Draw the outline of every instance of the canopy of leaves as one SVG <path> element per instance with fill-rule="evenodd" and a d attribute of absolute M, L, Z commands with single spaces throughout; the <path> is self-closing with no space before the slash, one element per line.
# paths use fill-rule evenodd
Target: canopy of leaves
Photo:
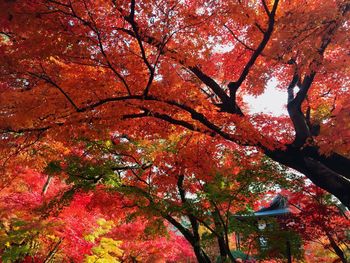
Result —
<path fill-rule="evenodd" d="M 27 1 L 0 1 L 0 220 L 0 251 L 3 261 L 121 262 L 130 261 L 155 262 L 155 259 L 166 262 L 212 261 L 218 257 L 235 262 L 232 253 L 234 232 L 244 233 L 243 246 L 253 261 L 258 255 L 255 226 L 246 226 L 232 219 L 235 214 L 247 214 L 267 203 L 264 197 L 284 190 L 292 205 L 300 210 L 287 220 L 292 220 L 305 248 L 313 248 L 312 242 L 319 242 L 340 260 L 346 262 L 349 248 L 347 232 L 349 227 L 348 212 L 327 195 L 332 194 L 346 207 L 350 207 L 349 58 L 349 2 L 345 0 L 309 1 L 250 0 L 244 1 L 164 0 L 31 0 Z M 246 95 L 259 96 L 275 89 L 286 93 L 285 105 L 289 115 L 279 115 L 266 112 L 253 114 Z M 312 181 L 304 181 L 296 171 Z M 266 253 L 268 260 L 277 255 Z M 276 87 L 268 87 L 271 82 L 277 83 Z"/>

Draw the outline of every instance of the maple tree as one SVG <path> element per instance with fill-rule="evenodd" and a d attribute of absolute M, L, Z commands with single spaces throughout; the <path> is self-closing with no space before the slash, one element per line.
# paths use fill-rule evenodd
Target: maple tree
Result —
<path fill-rule="evenodd" d="M 3 261 L 22 259 L 26 262 L 47 262 L 52 259 L 61 260 L 72 260 L 76 262 L 91 262 L 107 260 L 114 262 L 129 260 L 148 262 L 159 260 L 163 262 L 188 262 L 193 256 L 185 238 L 170 231 L 164 237 L 164 223 L 156 219 L 160 206 L 150 206 L 142 201 L 142 196 L 134 196 L 135 192 L 116 191 L 116 186 L 108 176 L 104 177 L 106 185 L 99 184 L 95 189 L 85 187 L 84 191 L 76 189 L 74 195 L 68 195 L 71 186 L 62 183 L 59 177 L 53 177 L 50 184 L 46 188 L 47 176 L 27 169 L 19 169 L 16 179 L 8 186 L 1 191 L 0 198 L 1 202 L 0 211 L 1 220 L 0 247 Z M 282 220 L 284 225 L 288 226 L 299 232 L 306 243 L 307 262 L 312 262 L 316 257 L 319 262 L 328 262 L 332 257 L 324 253 L 324 247 L 338 255 L 342 261 L 346 263 L 345 254 L 348 244 L 346 235 L 349 225 L 348 215 L 332 205 L 332 200 L 328 198 L 325 192 L 311 185 L 303 185 L 304 190 L 294 192 L 286 191 L 282 193 L 289 196 L 290 203 L 297 212 Z M 227 211 L 227 199 L 233 201 L 230 212 L 240 211 L 245 212 L 244 206 L 248 204 L 245 190 L 236 183 L 244 184 L 248 174 L 241 169 L 241 179 L 226 178 L 231 182 L 219 179 L 221 183 L 217 184 L 218 178 L 206 176 L 213 188 L 220 187 L 220 193 L 207 187 L 200 191 L 202 200 L 205 195 L 219 209 L 220 217 L 225 219 Z M 201 244 L 203 240 L 203 227 L 206 233 L 219 231 L 220 228 L 206 211 L 212 211 L 214 208 L 202 201 L 198 204 L 196 200 L 187 196 L 187 202 L 194 202 L 195 206 L 180 205 L 175 196 L 171 197 L 171 190 L 169 197 L 161 198 L 163 207 L 167 202 L 170 207 L 164 209 L 162 213 L 169 213 L 175 220 L 186 217 L 198 220 Z M 233 223 L 235 229 L 243 232 L 248 224 L 238 225 L 229 218 L 230 228 Z M 186 155 L 174 151 L 174 155 L 166 160 L 168 164 L 176 156 L 181 162 Z M 267 165 L 266 181 L 259 184 L 271 185 L 271 169 Z M 159 197 L 167 193 L 160 189 L 152 198 L 156 201 L 160 201 Z M 232 200 L 232 195 L 221 193 L 233 187 L 236 197 Z M 256 248 L 250 246 L 255 239 L 249 241 L 248 253 L 254 252 Z M 192 189 L 192 183 L 187 182 L 184 186 L 187 190 Z M 180 228 L 187 230 L 188 223 L 182 222 Z M 154 180 L 153 189 L 162 186 Z M 177 184 L 175 176 L 169 176 L 169 180 L 175 179 L 173 185 Z M 140 179 L 148 177 L 148 173 L 142 173 Z M 322 247 L 309 246 L 322 242 Z M 69 158 L 72 163 L 82 160 Z M 163 185 L 169 187 L 168 192 L 172 187 L 172 183 Z M 73 164 L 62 164 L 66 169 Z M 157 151 L 156 160 L 162 154 Z M 163 174 L 152 176 L 165 178 Z M 131 172 L 130 180 L 136 176 Z M 137 179 L 133 185 L 140 185 Z M 198 174 L 197 179 L 205 179 Z M 183 149 L 181 142 L 178 149 Z M 255 193 L 260 186 L 256 185 Z M 271 258 L 266 262 L 274 262 Z M 174 165 L 175 170 L 180 168 Z M 165 147 L 170 151 L 174 149 Z M 108 189 L 108 185 L 114 188 Z"/>
<path fill-rule="evenodd" d="M 45 1 L 2 1 L 1 7 L 1 141 L 6 155 L 27 152 L 34 142 L 46 138 L 63 139 L 70 133 L 98 136 L 95 131 L 100 129 L 100 135 L 117 128 L 129 134 L 136 133 L 138 126 L 143 128 L 142 134 L 161 136 L 171 129 L 188 129 L 244 146 L 256 146 L 272 159 L 304 174 L 317 185 L 338 197 L 345 205 L 349 206 L 349 139 L 348 67 L 347 56 L 349 3 L 339 0 L 321 2 L 251 1 L 224 2 L 216 1 Z M 272 78 L 278 79 L 279 87 L 288 93 L 288 118 L 265 115 L 251 115 L 242 94 L 263 94 L 267 81 Z M 173 125 L 164 125 L 164 121 Z"/>
<path fill-rule="evenodd" d="M 128 139 L 123 136 L 113 136 L 112 141 L 101 142 L 85 141 L 79 146 L 81 150 L 72 155 L 67 155 L 64 160 L 53 161 L 50 165 L 53 173 L 63 173 L 69 176 L 69 180 L 85 188 L 95 184 L 104 184 L 111 193 L 102 193 L 97 202 L 103 204 L 103 209 L 106 214 L 111 214 L 115 206 L 115 194 L 119 200 L 122 194 L 126 207 L 137 207 L 134 214 L 143 214 L 150 218 L 156 223 L 166 221 L 174 226 L 186 239 L 192 247 L 199 262 L 210 262 L 210 256 L 217 257 L 217 252 L 223 261 L 229 257 L 231 261 L 236 262 L 231 252 L 229 235 L 233 232 L 231 216 L 240 211 L 245 211 L 245 207 L 253 206 L 253 201 L 268 189 L 283 185 L 285 187 L 292 182 L 293 177 L 289 178 L 284 170 L 265 158 L 258 152 L 245 153 L 242 148 L 232 148 L 232 145 L 217 145 L 215 140 L 209 142 L 205 136 L 191 133 L 187 133 L 176 136 L 172 136 L 165 140 L 155 140 L 149 141 L 145 139 L 139 142 Z M 207 250 L 206 240 L 216 240 L 218 251 L 209 256 Z M 258 182 L 252 178 L 259 178 Z"/>
<path fill-rule="evenodd" d="M 265 189 L 274 185 L 271 179 L 284 181 L 283 171 L 275 167 L 265 159 L 257 152 L 251 153 L 244 157 L 245 153 L 222 146 L 218 149 L 214 139 L 209 145 L 204 136 L 195 136 L 191 133 L 166 141 L 137 143 L 115 137 L 113 142 L 93 142 L 84 140 L 68 153 L 64 159 L 52 161 L 45 169 L 46 175 L 23 170 L 18 171 L 19 176 L 2 192 L 5 215 L 1 220 L 7 225 L 12 220 L 37 220 L 32 230 L 40 235 L 35 239 L 41 249 L 29 249 L 25 240 L 18 244 L 14 241 L 9 242 L 11 234 L 6 232 L 2 237 L 6 244 L 4 252 L 14 257 L 14 250 L 18 247 L 23 248 L 17 256 L 19 257 L 29 253 L 39 260 L 43 257 L 47 258 L 64 256 L 80 263 L 84 258 L 89 262 L 101 258 L 112 260 L 134 258 L 135 260 L 152 261 L 155 255 L 159 259 L 161 252 L 165 252 L 164 259 L 179 262 L 184 258 L 191 258 L 191 253 L 184 254 L 184 249 L 191 244 L 199 262 L 211 262 L 205 253 L 206 247 L 203 243 L 203 227 L 218 243 L 219 251 L 222 260 L 231 255 L 228 234 L 232 233 L 230 216 L 248 205 Z M 149 236 L 151 231 L 155 233 L 164 232 L 164 223 L 160 218 L 174 225 L 187 240 L 187 245 L 182 236 L 174 237 L 174 232 L 169 232 L 171 239 L 158 238 L 154 241 L 154 233 L 151 240 L 144 240 L 144 235 Z M 133 218 L 143 215 L 142 221 L 127 223 L 122 220 L 124 213 Z M 42 246 L 44 234 L 50 237 L 46 246 Z M 189 158 L 195 148 L 196 154 L 195 160 Z M 259 182 L 252 181 L 252 175 L 260 178 Z M 130 210 L 122 212 L 121 207 Z M 109 221 L 102 221 L 98 218 L 105 218 Z M 97 218 L 99 227 L 95 228 Z M 96 234 L 85 235 L 91 231 Z M 23 216 L 25 210 L 29 215 Z M 183 257 L 178 253 L 181 249 Z M 85 257 L 93 251 L 93 255 Z M 87 195 L 86 191 L 94 193 Z M 60 182 L 65 177 L 64 183 Z"/>
<path fill-rule="evenodd" d="M 284 189 L 279 193 L 285 200 L 288 204 L 288 212 L 279 216 L 261 217 L 257 220 L 263 220 L 267 226 L 265 229 L 256 230 L 256 217 L 241 217 L 242 222 L 237 226 L 243 235 L 241 238 L 241 245 L 247 247 L 255 252 L 258 258 L 262 258 L 270 262 L 279 258 L 286 258 L 287 253 L 293 258 L 292 262 L 297 261 L 302 258 L 306 262 L 348 262 L 349 254 L 349 211 L 342 206 L 335 198 L 323 190 L 299 177 L 294 180 L 295 185 L 288 190 Z M 260 208 L 269 206 L 264 198 L 257 201 Z M 263 237 L 266 242 L 263 246 L 254 246 L 255 242 L 261 243 L 260 237 Z M 276 196 L 276 192 L 271 191 L 267 196 Z M 286 246 L 287 242 L 289 243 L 289 252 L 287 252 Z"/>
<path fill-rule="evenodd" d="M 86 252 L 92 261 L 99 257 L 111 258 L 111 249 L 119 252 L 113 256 L 136 259 L 134 252 L 144 245 L 149 253 L 139 257 L 152 261 L 152 252 L 165 260 L 175 260 L 176 255 L 161 255 L 161 241 L 155 245 L 141 238 L 150 228 L 161 234 L 159 217 L 175 225 L 190 243 L 199 261 L 207 262 L 199 229 L 202 224 L 216 237 L 222 258 L 231 257 L 228 238 L 230 214 L 256 201 L 264 187 L 279 182 L 286 176 L 277 165 L 263 158 L 264 154 L 278 163 L 297 170 L 318 186 L 334 195 L 346 206 L 350 206 L 349 156 L 350 145 L 349 120 L 350 106 L 348 92 L 349 3 L 345 0 L 313 1 L 215 1 L 193 0 L 166 1 L 130 0 L 93 1 L 87 0 L 32 0 L 28 1 L 0 1 L 0 125 L 1 185 L 6 206 L 2 207 L 4 227 L 5 247 L 2 252 L 10 251 L 21 257 L 40 242 L 42 250 L 34 256 L 51 257 L 60 246 L 60 252 L 79 262 Z M 276 80 L 277 89 L 285 92 L 288 116 L 275 116 L 269 113 L 251 114 L 245 95 L 259 96 L 264 93 L 271 80 Z M 107 218 L 114 209 L 122 215 L 110 218 L 122 231 L 89 238 L 99 240 L 94 246 L 83 237 L 92 228 L 99 232 L 105 225 L 96 223 L 99 217 Z M 116 203 L 122 206 L 135 205 L 129 212 L 149 216 L 146 224 L 134 222 L 139 234 L 126 237 L 128 225 L 117 225 L 121 217 L 127 217 L 127 212 L 121 212 Z M 42 233 L 51 230 L 51 221 L 66 222 L 68 227 L 73 224 L 72 215 L 77 213 L 87 224 L 59 230 L 50 241 Z M 332 226 L 326 226 L 326 236 L 339 257 L 337 242 L 343 242 L 345 236 L 333 237 Z M 111 204 L 104 207 L 95 201 L 97 215 L 84 209 L 92 205 L 94 196 Z M 43 177 L 29 171 L 25 183 L 20 182 L 24 166 L 44 172 Z M 187 228 L 178 221 L 184 215 L 192 225 Z M 114 196 L 105 193 L 108 188 L 118 189 Z M 189 249 L 184 239 L 173 236 L 179 242 Z M 71 250 L 72 244 L 77 245 L 76 249 L 84 252 L 80 254 Z M 329 214 L 336 217 L 333 208 L 325 207 Z M 315 217 L 320 210 L 312 209 L 310 217 Z M 269 178 L 262 176 L 267 170 L 271 173 Z M 57 189 L 52 193 L 52 184 L 57 184 Z M 33 237 L 38 237 L 34 243 L 28 242 Z M 246 180 L 247 185 L 243 185 L 240 176 Z M 116 202 L 122 195 L 124 203 Z M 49 211 L 56 211 L 58 215 L 52 216 Z M 100 184 L 107 188 L 99 191 Z M 306 207 L 311 201 L 305 198 Z M 43 206 L 38 215 L 38 206 Z M 11 220 L 17 217 L 24 221 Z"/>
<path fill-rule="evenodd" d="M 293 227 L 296 230 L 301 234 L 306 241 L 319 243 L 326 249 L 338 256 L 334 261 L 348 262 L 346 250 L 347 251 L 349 247 L 349 241 L 347 232 L 350 224 L 348 211 L 341 207 L 323 190 L 312 185 L 304 185 L 301 191 L 289 193 L 289 201 L 296 210 L 291 218 Z"/>
<path fill-rule="evenodd" d="M 74 195 L 68 195 L 71 186 L 65 184 L 57 177 L 53 178 L 44 195 L 42 191 L 46 181 L 46 176 L 28 169 L 21 169 L 13 183 L 2 190 L 0 196 L 1 203 L 0 210 L 0 249 L 1 259 L 5 262 L 19 261 L 24 262 L 50 262 L 54 260 L 62 262 L 116 262 L 131 261 L 154 262 L 156 258 L 159 262 L 171 261 L 179 262 L 192 261 L 193 253 L 183 237 L 165 229 L 163 231 L 147 232 L 147 225 L 152 225 L 152 218 L 134 217 L 132 221 L 127 219 L 128 210 L 124 208 L 119 194 L 110 196 L 100 187 L 93 192 L 76 190 Z M 113 205 L 113 214 L 107 204 Z M 59 205 L 52 206 L 58 199 Z M 104 197 L 108 196 L 108 201 Z"/>

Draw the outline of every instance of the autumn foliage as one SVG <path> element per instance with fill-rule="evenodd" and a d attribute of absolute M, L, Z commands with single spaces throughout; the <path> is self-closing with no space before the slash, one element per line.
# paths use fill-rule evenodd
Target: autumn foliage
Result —
<path fill-rule="evenodd" d="M 249 0 L 245 1 L 163 0 L 119 0 L 103 1 L 81 0 L 0 1 L 0 222 L 0 251 L 3 261 L 48 262 L 236 262 L 239 258 L 254 262 L 260 258 L 256 225 L 246 226 L 234 220 L 237 215 L 250 215 L 270 202 L 265 197 L 283 193 L 289 201 L 292 215 L 276 221 L 283 226 L 289 225 L 302 242 L 300 255 L 311 262 L 314 256 L 325 262 L 349 260 L 350 153 L 349 52 L 349 2 L 344 0 L 310 1 Z M 273 104 L 275 91 L 285 93 L 285 113 L 257 112 L 248 97 L 269 96 Z M 242 252 L 235 239 L 238 232 L 242 232 Z M 267 255 L 268 263 L 282 258 L 274 255 Z"/>

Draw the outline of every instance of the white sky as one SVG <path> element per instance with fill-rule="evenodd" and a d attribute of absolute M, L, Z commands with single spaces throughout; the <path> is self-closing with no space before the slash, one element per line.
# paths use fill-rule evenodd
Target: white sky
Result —
<path fill-rule="evenodd" d="M 243 99 L 250 107 L 250 113 L 254 114 L 255 113 L 270 113 L 275 116 L 288 115 L 286 107 L 287 99 L 287 93 L 276 89 L 277 81 L 273 79 L 271 79 L 268 84 L 264 93 L 260 96 L 244 95 Z"/>

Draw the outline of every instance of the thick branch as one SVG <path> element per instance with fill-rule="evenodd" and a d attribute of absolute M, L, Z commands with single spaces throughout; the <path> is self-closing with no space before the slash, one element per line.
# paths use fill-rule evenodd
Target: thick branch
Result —
<path fill-rule="evenodd" d="M 270 14 L 271 14 L 265 1 L 266 0 L 261 0 L 262 2 L 263 7 L 267 15 L 270 16 Z"/>
<path fill-rule="evenodd" d="M 346 206 L 350 207 L 350 195 L 349 191 L 350 187 L 350 180 L 345 178 L 328 168 L 320 162 L 311 158 L 304 158 L 305 163 L 308 170 L 307 174 L 309 178 L 317 185 L 331 193 L 337 192 L 342 195 L 341 197 L 337 196 Z"/>
<path fill-rule="evenodd" d="M 339 22 L 333 21 L 328 26 L 323 36 L 318 52 L 319 58 L 315 58 L 311 63 L 310 66 L 312 69 L 310 73 L 304 77 L 304 79 L 301 84 L 299 91 L 294 98 L 292 95 L 294 86 L 297 82 L 295 73 L 292 81 L 288 89 L 288 103 L 287 107 L 289 115 L 293 123 L 296 132 L 295 139 L 293 143 L 296 147 L 300 147 L 304 145 L 307 139 L 313 137 L 309 126 L 301 107 L 313 82 L 317 72 L 317 69 L 320 65 L 325 51 L 331 41 L 332 37 L 335 33 L 340 24 Z"/>
<path fill-rule="evenodd" d="M 310 157 L 299 149 L 291 145 L 290 145 L 284 150 L 280 150 L 276 149 L 274 150 L 264 149 L 265 154 L 266 154 L 274 160 L 278 162 L 296 170 L 300 172 L 310 179 L 313 183 L 336 196 L 345 206 L 350 207 L 350 180 L 339 174 L 325 165 L 322 161 L 316 158 Z"/>
<path fill-rule="evenodd" d="M 176 119 L 168 115 L 148 110 L 148 109 L 143 108 L 143 113 L 129 114 L 123 116 L 123 119 L 131 119 L 135 118 L 152 117 L 159 119 L 178 126 L 181 126 L 189 130 L 203 133 L 213 137 L 217 134 L 208 130 L 203 130 L 190 123 L 186 121 Z"/>
<path fill-rule="evenodd" d="M 288 102 L 287 107 L 288 113 L 293 124 L 295 132 L 295 138 L 293 144 L 293 145 L 297 147 L 301 147 L 305 142 L 307 138 L 311 137 L 311 133 L 305 117 L 301 109 L 301 105 L 300 105 L 295 101 L 294 94 L 294 89 L 298 81 L 299 77 L 297 73 L 295 72 L 291 82 L 288 87 L 287 92 L 288 90 Z"/>
<path fill-rule="evenodd" d="M 40 132 L 40 133 L 45 131 L 51 128 L 51 126 L 46 126 L 44 127 L 25 128 L 16 129 L 8 128 L 4 128 L 0 129 L 0 133 L 16 133 L 18 134 L 30 132 Z"/>
<path fill-rule="evenodd" d="M 184 177 L 184 175 L 180 175 L 178 176 L 177 185 L 178 191 L 182 202 L 184 205 L 187 201 L 185 195 L 185 191 L 183 187 Z"/>
<path fill-rule="evenodd" d="M 195 243 L 193 234 L 186 228 L 180 223 L 173 218 L 172 216 L 168 215 L 164 215 L 163 217 L 169 222 L 177 228 L 184 236 L 192 245 Z"/>
<path fill-rule="evenodd" d="M 345 256 L 343 251 L 339 245 L 336 242 L 332 236 L 329 232 L 326 232 L 326 235 L 328 239 L 330 242 L 330 244 L 333 249 L 335 254 L 338 256 L 342 263 L 346 263 L 348 262 Z"/>
<path fill-rule="evenodd" d="M 189 70 L 196 75 L 198 79 L 199 79 L 213 91 L 220 99 L 224 104 L 230 104 L 230 100 L 228 95 L 226 93 L 220 86 L 217 82 L 204 73 L 196 66 L 197 67 L 189 67 Z"/>
<path fill-rule="evenodd" d="M 319 149 L 316 147 L 306 147 L 302 150 L 302 154 L 306 156 L 314 159 L 317 160 L 330 169 L 346 178 L 350 180 L 350 160 L 347 158 L 343 156 L 336 153 L 333 153 L 329 155 L 324 155 L 320 154 Z"/>

